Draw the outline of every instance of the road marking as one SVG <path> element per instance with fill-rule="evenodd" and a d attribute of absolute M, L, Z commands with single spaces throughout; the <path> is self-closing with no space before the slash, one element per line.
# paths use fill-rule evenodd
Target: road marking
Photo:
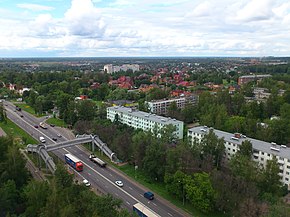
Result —
<path fill-rule="evenodd" d="M 115 195 L 119 197 L 119 196 L 116 192 Z"/>
<path fill-rule="evenodd" d="M 174 216 L 172 214 L 168 213 L 170 216 Z"/>
<path fill-rule="evenodd" d="M 112 176 L 114 175 L 110 174 L 108 175 Z"/>
<path fill-rule="evenodd" d="M 87 164 L 83 162 L 84 166 L 85 165 L 100 176 L 108 182 L 115 186 L 113 182 L 93 168 Z M 39 130 L 35 128 L 29 123 L 24 119 L 19 119 L 28 125 L 32 128 L 37 131 L 44 136 L 48 138 L 47 139 L 54 143 L 57 143 L 54 141 L 49 137 L 45 134 Z M 142 205 L 145 206 L 141 201 L 136 198 L 135 197 L 124 190 L 116 186 L 116 188 L 117 188 L 124 193 Z M 78 175 L 84 179 L 85 179 L 84 176 L 79 173 L 80 172 L 75 171 Z M 63 150 L 69 153 L 69 151 L 65 148 L 63 148 Z M 148 207 L 146 207 L 154 213 L 156 213 Z M 10 111 L 13 117 L 14 115 L 15 114 L 11 111 Z M 70 140 L 65 137 L 63 137 L 64 139 L 68 140 Z M 82 151 L 78 146 L 74 146 L 76 147 Z M 144 196 L 140 194 L 142 198 Z M 104 186 L 107 188 L 108 188 L 108 186 Z M 104 171 L 103 167 L 102 170 Z M 20 127 L 22 128 L 21 125 Z M 71 148 L 73 147 L 68 147 Z"/>
<path fill-rule="evenodd" d="M 125 202 L 129 205 L 131 204 L 127 201 Z"/>
<path fill-rule="evenodd" d="M 142 194 L 138 194 L 142 197 L 144 196 Z"/>
<path fill-rule="evenodd" d="M 91 174 L 89 173 L 87 174 L 91 176 Z"/>
<path fill-rule="evenodd" d="M 157 206 L 154 202 L 153 205 Z"/>
<path fill-rule="evenodd" d="M 134 190 L 130 187 L 129 188 L 130 190 Z"/>

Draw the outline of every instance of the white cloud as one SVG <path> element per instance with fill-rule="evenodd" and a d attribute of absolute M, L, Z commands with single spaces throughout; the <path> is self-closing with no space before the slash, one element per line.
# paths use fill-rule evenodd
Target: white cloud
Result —
<path fill-rule="evenodd" d="M 204 1 L 200 0 L 193 1 L 185 0 L 162 0 L 157 3 L 153 0 L 138 0 L 134 1 L 124 0 L 117 0 L 114 5 L 101 0 L 71 0 L 71 4 L 68 9 L 63 9 L 62 14 L 55 14 L 55 10 L 39 14 L 31 13 L 30 11 L 14 12 L 7 8 L 0 9 L 0 32 L 0 56 L 7 50 L 15 51 L 16 55 L 20 51 L 34 51 L 38 54 L 51 52 L 55 55 L 63 56 L 163 56 L 212 55 L 216 56 L 223 55 L 245 55 L 251 56 L 256 55 L 260 56 L 269 55 L 290 55 L 289 39 L 290 31 L 288 27 L 290 23 L 290 3 L 285 0 L 274 1 L 268 0 L 225 0 L 221 1 L 211 0 Z M 50 6 L 59 2 L 50 1 Z M 93 4 L 100 1 L 102 4 Z M 99 9 L 98 5 L 103 5 Z"/>
<path fill-rule="evenodd" d="M 35 11 L 50 11 L 54 9 L 53 7 L 36 4 L 24 3 L 21 4 L 17 4 L 17 7 L 30 10 Z"/>
<path fill-rule="evenodd" d="M 236 19 L 238 20 L 250 22 L 252 21 L 267 20 L 271 19 L 271 17 L 275 14 L 272 12 L 273 0 L 252 0 L 246 4 L 243 8 L 238 11 L 237 10 L 237 14 Z"/>

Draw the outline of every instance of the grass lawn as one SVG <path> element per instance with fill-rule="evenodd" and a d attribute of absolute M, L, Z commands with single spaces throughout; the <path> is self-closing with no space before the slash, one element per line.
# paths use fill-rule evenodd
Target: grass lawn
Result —
<path fill-rule="evenodd" d="M 63 120 L 55 118 L 50 118 L 45 122 L 49 124 L 54 124 L 56 126 L 63 127 L 67 127 L 67 123 L 66 125 L 65 122 Z"/>
<path fill-rule="evenodd" d="M 35 113 L 35 111 L 32 107 L 25 103 L 20 102 L 22 103 L 20 103 L 14 102 L 13 101 L 14 105 L 16 105 L 22 109 L 23 110 L 37 117 L 41 117 L 45 116 L 45 114 L 41 114 L 41 115 Z"/>
<path fill-rule="evenodd" d="M 28 144 L 38 144 L 38 141 L 33 138 L 27 133 L 22 129 L 12 122 L 11 120 L 7 119 L 7 123 L 0 122 L 0 127 L 4 130 L 6 134 L 13 137 L 14 138 L 20 138 L 26 143 L 22 146 L 26 146 Z"/>
<path fill-rule="evenodd" d="M 128 165 L 119 166 L 118 168 L 125 173 L 130 177 L 146 187 L 147 187 L 169 201 L 174 204 L 178 207 L 184 210 L 194 216 L 203 217 L 224 217 L 226 216 L 220 213 L 209 213 L 205 214 L 200 212 L 187 202 L 183 205 L 182 201 L 179 200 L 169 194 L 165 188 L 165 185 L 161 183 L 156 183 L 149 180 L 146 177 L 141 171 L 137 169 L 135 172 L 134 166 L 126 164 Z"/>

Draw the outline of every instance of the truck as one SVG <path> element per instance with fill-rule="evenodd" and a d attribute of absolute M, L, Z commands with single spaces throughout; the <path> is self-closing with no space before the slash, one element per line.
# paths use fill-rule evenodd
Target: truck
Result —
<path fill-rule="evenodd" d="M 98 158 L 93 154 L 92 153 L 89 157 L 90 160 L 95 163 L 102 167 L 106 167 L 106 163 L 99 158 Z"/>
<path fill-rule="evenodd" d="M 39 126 L 43 129 L 47 129 L 47 127 L 46 123 L 42 122 L 40 122 Z"/>
<path fill-rule="evenodd" d="M 137 203 L 133 205 L 133 212 L 137 213 L 138 216 L 143 217 L 159 217 L 161 216 L 157 214 L 151 210 L 143 204 L 139 203 Z"/>
<path fill-rule="evenodd" d="M 83 171 L 83 164 L 78 158 L 71 154 L 65 154 L 65 159 L 66 163 L 70 165 L 72 167 L 77 171 L 79 171 L 77 172 Z"/>

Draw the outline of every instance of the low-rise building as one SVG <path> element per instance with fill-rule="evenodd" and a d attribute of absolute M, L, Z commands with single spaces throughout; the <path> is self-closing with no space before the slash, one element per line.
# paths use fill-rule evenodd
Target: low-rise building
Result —
<path fill-rule="evenodd" d="M 117 120 L 121 123 L 134 128 L 137 129 L 141 129 L 145 131 L 153 131 L 153 130 L 157 125 L 158 129 L 160 129 L 170 124 L 176 127 L 176 131 L 174 132 L 179 140 L 183 138 L 183 129 L 184 123 L 181 121 L 156 115 L 157 114 L 152 114 L 140 111 L 133 108 L 124 107 L 120 106 L 115 106 L 113 107 L 108 107 L 107 110 L 107 119 L 111 120 L 113 123 L 117 117 L 119 119 Z"/>
<path fill-rule="evenodd" d="M 161 114 L 167 114 L 168 108 L 169 107 L 171 103 L 175 102 L 177 106 L 177 108 L 181 108 L 180 109 L 184 108 L 186 104 L 191 104 L 193 105 L 197 103 L 198 101 L 198 96 L 194 95 L 190 95 L 192 96 L 167 99 L 159 100 L 147 102 L 149 111 L 152 113 L 160 115 Z"/>
<path fill-rule="evenodd" d="M 238 78 L 238 83 L 239 85 L 243 85 L 249 82 L 257 80 L 261 80 L 262 79 L 271 77 L 271 75 L 269 74 L 266 74 L 262 75 L 250 75 L 242 76 Z"/>
<path fill-rule="evenodd" d="M 225 142 L 224 144 L 225 146 L 225 160 L 229 160 L 233 155 L 237 153 L 242 142 L 247 140 L 252 143 L 253 153 L 252 159 L 257 162 L 262 166 L 265 167 L 267 163 L 267 161 L 272 159 L 277 158 L 280 170 L 279 174 L 281 178 L 281 182 L 285 184 L 290 188 L 290 149 L 284 145 L 278 145 L 275 143 L 271 143 L 255 139 L 249 138 L 244 135 L 237 133 L 234 134 L 218 130 L 213 129 L 213 131 L 218 138 L 223 138 Z M 188 137 L 191 142 L 197 141 L 201 141 L 204 136 L 208 133 L 211 128 L 204 126 L 198 126 L 200 127 L 195 127 L 188 130 Z"/>

